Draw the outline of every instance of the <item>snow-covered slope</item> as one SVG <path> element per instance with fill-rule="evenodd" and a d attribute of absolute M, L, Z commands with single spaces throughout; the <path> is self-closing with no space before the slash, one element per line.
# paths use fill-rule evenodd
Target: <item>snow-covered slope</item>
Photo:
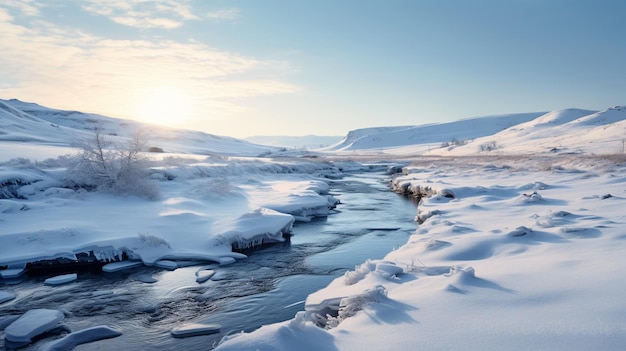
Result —
<path fill-rule="evenodd" d="M 347 136 L 338 143 L 326 149 L 328 151 L 348 151 L 376 149 L 398 147 L 409 145 L 454 142 L 481 137 L 493 134 L 515 125 L 529 121 L 543 114 L 543 112 L 527 113 L 492 116 L 465 119 L 447 123 L 412 126 L 372 128 L 360 129 L 349 132 Z"/>
<path fill-rule="evenodd" d="M 612 153 L 624 153 L 624 139 L 626 135 L 626 107 L 615 106 L 599 112 L 573 109 L 551 112 L 532 121 L 509 128 L 499 133 L 474 140 L 472 143 L 453 148 L 433 150 L 431 153 L 442 155 L 469 155 L 480 153 L 522 154 L 551 152 L 611 154 Z"/>
<path fill-rule="evenodd" d="M 0 141 L 21 142 L 29 142 L 49 145 L 70 146 L 78 139 L 88 138 L 96 127 L 110 138 L 122 138 L 129 137 L 137 130 L 142 130 L 146 132 L 148 140 L 148 147 L 156 147 L 168 152 L 182 153 L 238 155 L 254 156 L 276 150 L 275 147 L 258 145 L 242 140 L 194 131 L 170 128 L 146 124 L 134 121 L 108 117 L 96 114 L 54 109 L 27 102 L 23 102 L 15 99 L 7 100 L 0 100 Z"/>
<path fill-rule="evenodd" d="M 474 118 L 445 123 L 414 126 L 371 128 L 351 131 L 341 142 L 323 150 L 329 152 L 372 153 L 453 156 L 464 156 L 482 154 L 508 154 L 565 153 L 583 153 L 608 154 L 624 152 L 626 131 L 626 107 L 615 106 L 601 111 L 596 111 L 577 109 L 568 109 L 542 113 L 515 114 Z"/>

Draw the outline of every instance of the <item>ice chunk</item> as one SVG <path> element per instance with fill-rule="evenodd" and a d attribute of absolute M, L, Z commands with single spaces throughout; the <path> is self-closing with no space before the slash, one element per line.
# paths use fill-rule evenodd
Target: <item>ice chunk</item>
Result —
<path fill-rule="evenodd" d="M 27 312 L 10 325 L 5 330 L 5 339 L 12 342 L 30 342 L 32 338 L 55 328 L 60 321 L 64 319 L 64 316 L 62 312 L 58 310 L 42 309 L 35 309 Z"/>
<path fill-rule="evenodd" d="M 169 270 L 174 270 L 178 268 L 178 266 L 176 262 L 169 260 L 159 260 L 154 263 L 154 265 L 160 268 L 166 269 Z"/>
<path fill-rule="evenodd" d="M 25 272 L 25 268 L 19 268 L 17 269 L 12 269 L 0 270 L 0 277 L 5 278 L 3 279 L 15 278 L 19 277 L 21 275 Z"/>
<path fill-rule="evenodd" d="M 44 345 L 41 351 L 64 351 L 71 350 L 81 344 L 87 343 L 99 340 L 117 337 L 123 334 L 120 331 L 106 326 L 98 326 L 90 328 L 71 333 L 60 339 L 48 343 Z"/>
<path fill-rule="evenodd" d="M 22 316 L 20 315 L 7 315 L 5 316 L 0 318 L 0 330 L 4 330 L 7 326 L 11 324 L 19 318 Z"/>
<path fill-rule="evenodd" d="M 114 272 L 126 269 L 129 269 L 141 266 L 143 265 L 143 263 L 139 261 L 122 261 L 118 262 L 115 262 L 107 264 L 102 267 L 103 272 Z"/>
<path fill-rule="evenodd" d="M 215 274 L 214 270 L 204 267 L 195 272 L 196 279 L 196 282 L 200 283 L 204 282 L 208 280 Z"/>
<path fill-rule="evenodd" d="M 16 296 L 16 295 L 10 292 L 0 290 L 0 304 L 11 300 L 15 298 Z"/>
<path fill-rule="evenodd" d="M 233 263 L 236 262 L 236 259 L 232 257 L 219 257 L 218 260 L 219 264 L 222 265 L 228 265 Z"/>
<path fill-rule="evenodd" d="M 77 280 L 77 274 L 73 273 L 74 274 L 69 274 L 61 275 L 49 278 L 44 281 L 44 284 L 49 285 L 59 285 L 71 282 Z"/>
<path fill-rule="evenodd" d="M 188 323 L 176 328 L 171 330 L 171 336 L 178 338 L 183 338 L 195 336 L 211 334 L 217 333 L 221 330 L 221 325 L 217 324 L 191 323 Z"/>
<path fill-rule="evenodd" d="M 150 284 L 155 283 L 158 281 L 158 280 L 151 275 L 146 273 L 147 274 L 140 274 L 136 276 L 137 280 L 141 282 Z"/>

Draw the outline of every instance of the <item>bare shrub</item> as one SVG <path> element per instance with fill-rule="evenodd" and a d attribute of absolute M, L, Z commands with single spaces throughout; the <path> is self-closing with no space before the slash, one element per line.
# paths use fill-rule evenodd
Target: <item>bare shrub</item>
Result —
<path fill-rule="evenodd" d="M 66 178 L 70 186 L 77 188 L 85 188 L 89 190 L 96 190 L 109 192 L 120 195 L 134 195 L 156 200 L 159 196 L 158 186 L 149 179 L 149 168 L 146 160 L 142 153 L 145 143 L 146 134 L 140 132 L 136 133 L 125 143 L 115 143 L 105 137 L 100 129 L 95 127 L 92 139 L 82 140 L 77 143 L 81 150 L 79 154 L 74 157 L 73 161 L 67 169 Z"/>
<path fill-rule="evenodd" d="M 485 151 L 489 152 L 494 150 L 498 148 L 499 147 L 496 142 L 497 141 L 492 141 L 479 145 L 480 151 Z"/>

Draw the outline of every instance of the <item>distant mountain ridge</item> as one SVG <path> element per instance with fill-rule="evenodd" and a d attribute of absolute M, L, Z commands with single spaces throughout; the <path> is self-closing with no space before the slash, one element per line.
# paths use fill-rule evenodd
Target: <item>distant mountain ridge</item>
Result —
<path fill-rule="evenodd" d="M 101 115 L 76 111 L 55 109 L 42 106 L 35 103 L 21 101 L 16 99 L 6 100 L 0 99 L 0 141 L 25 142 L 33 142 L 66 146 L 71 146 L 75 140 L 88 138 L 96 126 L 110 138 L 126 138 L 131 136 L 135 130 L 141 129 L 147 132 L 150 146 L 174 153 L 186 153 L 255 156 L 279 150 L 275 147 L 259 145 L 231 137 L 219 136 L 197 131 L 170 128 L 142 123 L 136 121 L 114 118 Z"/>

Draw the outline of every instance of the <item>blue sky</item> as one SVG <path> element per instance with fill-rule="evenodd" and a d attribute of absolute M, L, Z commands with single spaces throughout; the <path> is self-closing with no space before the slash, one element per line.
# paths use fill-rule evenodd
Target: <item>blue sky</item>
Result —
<path fill-rule="evenodd" d="M 52 107 L 79 110 L 238 137 L 257 135 L 343 135 L 350 130 L 364 127 L 434 123 L 478 116 L 519 112 L 546 111 L 574 107 L 599 110 L 626 102 L 626 47 L 623 43 L 626 2 L 601 0 L 478 0 L 474 1 L 368 0 L 246 0 L 0 0 L 0 68 L 0 99 L 16 98 Z"/>

